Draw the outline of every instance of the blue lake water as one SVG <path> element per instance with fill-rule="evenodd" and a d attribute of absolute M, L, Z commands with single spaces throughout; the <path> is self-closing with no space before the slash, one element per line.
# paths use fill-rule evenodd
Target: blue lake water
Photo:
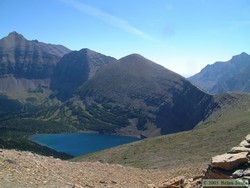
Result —
<path fill-rule="evenodd" d="M 64 134 L 36 134 L 29 137 L 29 139 L 41 145 L 43 145 L 53 149 L 57 151 L 64 152 L 73 156 L 77 156 L 105 149 L 128 143 L 140 140 L 140 139 L 132 137 L 122 136 L 111 135 L 80 133 L 66 133 Z"/>

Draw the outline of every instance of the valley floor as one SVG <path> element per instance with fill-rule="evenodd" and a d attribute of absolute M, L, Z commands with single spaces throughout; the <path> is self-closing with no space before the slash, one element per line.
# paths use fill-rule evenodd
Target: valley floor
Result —
<path fill-rule="evenodd" d="M 45 188 L 62 188 L 101 187 L 128 187 L 132 188 L 155 187 L 162 187 L 167 180 L 177 175 L 176 172 L 155 170 L 145 170 L 129 167 L 124 167 L 120 165 L 111 165 L 98 162 L 76 162 L 64 161 L 55 158 L 42 156 L 28 152 L 21 152 L 14 150 L 8 150 L 2 149 L 0 152 L 0 187 L 17 188 L 15 187 L 26 188 L 38 187 Z M 195 173 L 200 174 L 202 170 L 201 168 L 195 169 Z M 185 168 L 181 170 L 185 170 Z"/>

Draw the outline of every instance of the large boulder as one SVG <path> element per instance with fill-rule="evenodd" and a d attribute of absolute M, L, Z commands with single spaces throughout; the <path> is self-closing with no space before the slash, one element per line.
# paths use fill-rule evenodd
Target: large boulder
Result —
<path fill-rule="evenodd" d="M 211 165 L 214 167 L 220 168 L 226 170 L 231 170 L 237 167 L 242 164 L 247 162 L 248 160 L 247 156 L 248 152 L 242 152 L 240 153 L 232 154 L 228 153 L 220 155 L 218 155 L 212 158 Z"/>
<path fill-rule="evenodd" d="M 233 178 L 241 178 L 244 174 L 244 170 L 242 169 L 238 169 L 240 170 L 236 170 L 232 175 Z"/>
<path fill-rule="evenodd" d="M 249 167 L 250 163 L 249 159 L 250 155 L 250 134 L 245 137 L 245 139 L 239 145 L 239 146 L 234 147 L 228 152 L 226 154 L 218 155 L 212 158 L 211 162 L 208 167 L 203 177 L 205 179 L 235 179 L 240 178 L 244 180 L 250 180 L 250 169 Z"/>

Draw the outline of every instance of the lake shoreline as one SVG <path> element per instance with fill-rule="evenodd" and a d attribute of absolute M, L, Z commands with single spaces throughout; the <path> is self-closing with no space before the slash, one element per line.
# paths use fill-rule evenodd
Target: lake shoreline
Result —
<path fill-rule="evenodd" d="M 121 145 L 130 143 L 132 142 L 141 140 L 141 139 L 129 136 L 111 135 L 106 134 L 102 134 L 91 132 L 86 133 L 86 132 L 82 133 L 84 132 L 79 133 L 68 133 L 46 134 L 48 133 L 40 134 L 38 133 L 30 135 L 28 138 L 30 141 L 40 145 L 54 150 L 58 152 L 62 152 L 70 155 L 74 157 L 91 153 Z"/>

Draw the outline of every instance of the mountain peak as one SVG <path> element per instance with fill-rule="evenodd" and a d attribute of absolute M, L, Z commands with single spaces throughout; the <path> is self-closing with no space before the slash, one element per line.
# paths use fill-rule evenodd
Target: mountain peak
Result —
<path fill-rule="evenodd" d="M 15 31 L 12 32 L 8 34 L 10 35 L 6 36 L 9 38 L 20 39 L 26 39 L 23 37 L 24 36 L 20 34 Z"/>
<path fill-rule="evenodd" d="M 79 54 L 83 54 L 89 57 L 99 56 L 100 55 L 104 55 L 100 53 L 95 51 L 88 48 L 82 48 L 82 49 L 78 51 L 74 51 Z"/>
<path fill-rule="evenodd" d="M 161 65 L 158 64 L 150 60 L 139 54 L 134 53 L 132 54 L 131 54 L 120 59 L 119 58 L 119 62 L 120 62 L 129 66 L 133 66 L 130 68 L 134 67 L 136 69 L 144 69 L 145 67 L 146 66 L 151 69 L 159 70 L 163 70 L 164 69 L 169 71 L 171 71 L 167 69 Z"/>
<path fill-rule="evenodd" d="M 79 51 L 84 52 L 91 52 L 93 51 L 88 48 L 83 48 Z"/>
<path fill-rule="evenodd" d="M 137 53 L 133 53 L 125 57 L 131 57 L 142 58 L 146 58 L 141 55 Z"/>
<path fill-rule="evenodd" d="M 20 34 L 15 31 L 11 32 L 10 32 L 8 36 L 17 35 L 22 35 Z"/>
<path fill-rule="evenodd" d="M 0 75 L 14 74 L 16 76 L 26 78 L 36 78 L 34 79 L 41 78 L 49 78 L 52 74 L 55 67 L 60 58 L 67 53 L 71 51 L 63 46 L 43 43 L 36 40 L 27 40 L 23 35 L 14 31 L 10 33 L 5 37 L 0 40 Z"/>
<path fill-rule="evenodd" d="M 237 62 L 235 63 L 240 62 L 244 62 L 249 61 L 250 57 L 250 55 L 249 55 L 245 52 L 241 52 L 243 53 L 233 56 L 232 59 L 229 61 Z"/>
<path fill-rule="evenodd" d="M 250 56 L 245 52 L 240 53 L 242 54 L 234 55 L 229 61 L 221 62 L 215 62 L 214 64 L 206 66 L 207 67 L 203 68 L 201 72 L 189 78 L 190 81 L 202 88 L 210 92 L 211 93 L 216 94 L 226 92 L 231 92 L 235 91 L 240 92 L 249 92 L 249 85 L 248 87 L 250 64 Z"/>
<path fill-rule="evenodd" d="M 88 48 L 84 48 L 78 51 L 84 54 L 89 55 L 90 55 L 90 56 L 94 54 L 98 54 L 98 52 L 96 52 Z"/>
<path fill-rule="evenodd" d="M 145 61 L 146 58 L 139 54 L 135 53 L 134 53 L 132 54 L 131 54 L 121 58 L 120 60 L 124 61 L 127 60 L 134 60 L 132 61 L 136 60 L 140 60 L 144 59 Z"/>
<path fill-rule="evenodd" d="M 240 54 L 241 56 L 245 55 L 249 56 L 250 55 L 245 52 L 243 52 Z"/>
<path fill-rule="evenodd" d="M 246 56 L 249 57 L 249 54 L 245 53 L 247 52 L 243 52 L 239 54 L 232 57 L 242 57 Z"/>

